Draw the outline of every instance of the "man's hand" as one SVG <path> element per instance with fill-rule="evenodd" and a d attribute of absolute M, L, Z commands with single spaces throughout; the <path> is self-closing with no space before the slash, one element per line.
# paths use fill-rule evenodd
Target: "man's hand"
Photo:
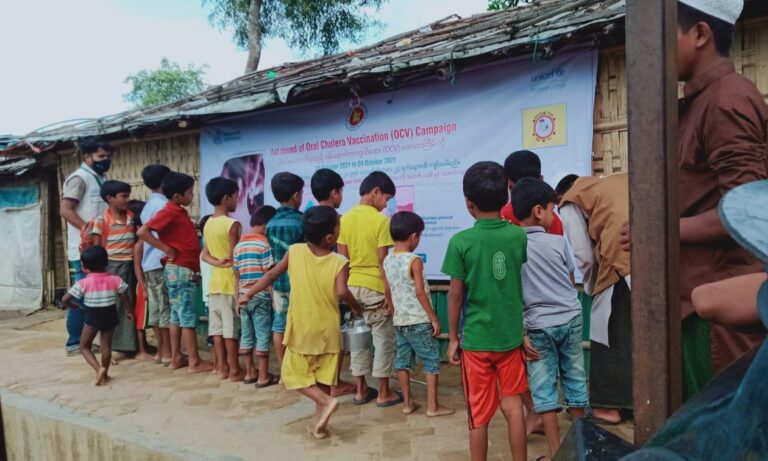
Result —
<path fill-rule="evenodd" d="M 528 336 L 526 335 L 523 340 L 523 347 L 524 353 L 526 357 L 526 360 L 531 361 L 535 361 L 540 360 L 541 357 L 539 351 L 533 347 L 530 343 Z"/>
<path fill-rule="evenodd" d="M 131 312 L 126 311 L 125 316 L 127 320 L 132 321 L 134 320 L 134 314 Z"/>
<path fill-rule="evenodd" d="M 430 321 L 434 331 L 433 333 L 433 337 L 437 338 L 442 333 L 441 326 L 439 320 L 436 318 Z"/>
<path fill-rule="evenodd" d="M 460 357 L 458 353 L 459 343 L 458 339 L 450 339 L 449 346 L 447 352 L 448 359 L 450 364 L 455 365 L 460 365 Z"/>
<path fill-rule="evenodd" d="M 625 222 L 621 228 L 619 242 L 623 251 L 628 252 L 631 250 L 631 242 L 630 227 L 628 222 Z"/>
<path fill-rule="evenodd" d="M 168 261 L 172 262 L 176 259 L 177 255 L 177 251 L 170 247 L 168 247 L 163 251 L 166 255 L 168 259 Z"/>

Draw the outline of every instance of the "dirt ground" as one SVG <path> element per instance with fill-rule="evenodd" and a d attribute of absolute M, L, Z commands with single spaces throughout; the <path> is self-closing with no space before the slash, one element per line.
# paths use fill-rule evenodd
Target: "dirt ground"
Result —
<path fill-rule="evenodd" d="M 342 398 L 342 405 L 331 421 L 329 439 L 316 440 L 306 434 L 306 426 L 315 409 L 310 401 L 279 385 L 259 390 L 252 385 L 234 384 L 220 380 L 212 374 L 190 375 L 183 370 L 172 371 L 151 362 L 125 361 L 111 369 L 112 381 L 105 387 L 92 386 L 93 374 L 81 357 L 65 358 L 64 347 L 66 336 L 62 312 L 45 311 L 31 317 L 0 321 L 0 388 L 22 395 L 55 403 L 70 409 L 85 418 L 96 417 L 116 422 L 150 439 L 161 439 L 166 444 L 206 455 L 213 459 L 232 459 L 381 460 L 459 461 L 468 459 L 468 440 L 466 416 L 457 368 L 444 365 L 441 376 L 440 401 L 457 410 L 455 415 L 438 418 L 426 418 L 423 409 L 408 417 L 401 412 L 402 405 L 380 410 L 373 404 L 353 406 L 350 397 Z M 490 460 L 510 459 L 503 416 L 499 413 L 490 424 Z M 544 436 L 534 435 L 529 438 L 529 459 L 547 453 Z M 426 389 L 424 385 L 417 382 L 412 385 L 417 402 L 425 403 Z M 631 438 L 632 424 L 624 424 L 609 429 L 626 438 Z M 560 424 L 563 436 L 570 424 L 561 412 Z M 423 376 L 417 373 L 413 380 L 423 382 Z"/>

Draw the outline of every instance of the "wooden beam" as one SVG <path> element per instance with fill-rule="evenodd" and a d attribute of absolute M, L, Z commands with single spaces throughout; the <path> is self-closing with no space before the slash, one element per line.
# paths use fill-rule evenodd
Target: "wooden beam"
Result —
<path fill-rule="evenodd" d="M 679 276 L 679 238 L 677 124 L 676 24 L 677 0 L 628 0 L 626 21 L 630 195 L 630 214 L 632 238 L 632 259 L 633 382 L 634 390 L 635 444 L 642 444 L 655 434 L 682 402 Z"/>

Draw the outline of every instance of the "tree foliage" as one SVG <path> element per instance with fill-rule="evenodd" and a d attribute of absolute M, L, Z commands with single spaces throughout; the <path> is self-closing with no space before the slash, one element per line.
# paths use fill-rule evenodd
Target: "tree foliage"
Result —
<path fill-rule="evenodd" d="M 534 0 L 488 0 L 488 11 L 496 11 L 510 8 L 515 7 L 522 3 L 530 3 Z"/>
<path fill-rule="evenodd" d="M 163 56 L 159 69 L 145 69 L 129 76 L 125 79 L 125 83 L 130 83 L 131 91 L 123 96 L 125 100 L 132 103 L 137 107 L 147 107 L 172 102 L 203 91 L 207 86 L 204 80 L 204 75 L 208 66 L 197 66 L 190 64 L 185 68 Z"/>
<path fill-rule="evenodd" d="M 284 39 L 290 46 L 306 52 L 320 52 L 324 54 L 331 54 L 339 51 L 341 43 L 345 41 L 356 42 L 363 38 L 367 29 L 379 23 L 370 15 L 379 9 L 385 0 L 202 0 L 204 5 L 211 7 L 208 22 L 222 30 L 230 28 L 234 30 L 234 42 L 241 48 L 260 54 L 261 41 L 266 38 L 278 37 Z M 252 27 L 249 35 L 249 21 L 256 21 L 257 27 Z M 257 65 L 259 56 L 255 56 Z"/>

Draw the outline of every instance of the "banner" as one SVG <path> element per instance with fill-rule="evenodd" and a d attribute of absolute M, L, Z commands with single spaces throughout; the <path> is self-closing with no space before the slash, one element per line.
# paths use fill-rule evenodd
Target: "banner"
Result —
<path fill-rule="evenodd" d="M 316 204 L 309 188 L 310 177 L 318 168 L 332 168 L 345 179 L 343 212 L 358 203 L 359 182 L 375 169 L 389 173 L 397 186 L 397 194 L 384 212 L 390 216 L 399 210 L 411 210 L 421 215 L 427 225 L 417 252 L 425 259 L 426 274 L 432 279 L 444 278 L 440 270 L 447 242 L 459 230 L 472 226 L 473 220 L 466 210 L 462 189 L 462 175 L 474 163 L 487 159 L 502 163 L 509 153 L 523 148 L 535 151 L 541 157 L 543 178 L 553 186 L 566 174 L 591 175 L 592 124 L 596 77 L 596 51 L 591 50 L 562 54 L 545 63 L 533 63 L 530 58 L 513 60 L 457 74 L 453 82 L 428 79 L 403 88 L 364 97 L 296 106 L 261 112 L 210 124 L 203 129 L 200 140 L 201 162 L 201 209 L 204 215 L 213 211 L 202 192 L 207 181 L 219 174 L 237 181 L 241 187 L 238 211 L 233 215 L 247 227 L 250 215 L 265 203 L 278 206 L 269 188 L 272 175 L 289 170 L 305 179 L 303 210 Z"/>

